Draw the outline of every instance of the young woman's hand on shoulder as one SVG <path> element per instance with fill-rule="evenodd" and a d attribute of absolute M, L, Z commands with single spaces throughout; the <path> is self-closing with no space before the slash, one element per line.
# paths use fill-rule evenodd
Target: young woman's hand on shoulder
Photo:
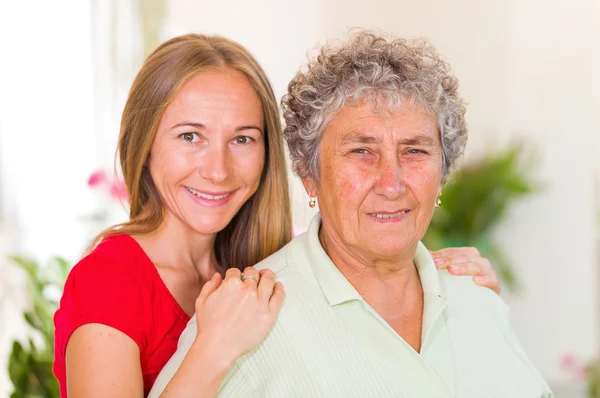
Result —
<path fill-rule="evenodd" d="M 234 360 L 250 351 L 264 339 L 272 327 L 283 301 L 284 293 L 281 283 L 274 283 L 274 273 L 267 269 L 260 271 L 248 266 L 243 274 L 236 268 L 228 269 L 224 281 L 218 273 L 204 286 L 196 302 L 196 320 L 198 331 L 196 342 L 202 344 L 215 344 L 221 347 L 224 353 L 229 355 L 230 359 Z"/>
<path fill-rule="evenodd" d="M 162 372 L 156 384 L 162 382 L 161 377 L 170 380 L 161 395 L 162 398 L 196 396 L 210 397 L 215 395 L 221 382 L 227 371 L 237 358 L 247 353 L 263 341 L 273 326 L 284 299 L 284 291 L 281 283 L 275 283 L 273 271 L 267 269 L 259 271 L 249 266 L 243 273 L 234 268 L 227 270 L 224 280 L 218 272 L 203 287 L 195 305 L 197 334 L 190 347 L 182 347 L 181 339 L 178 351 L 167 365 L 171 369 L 176 370 L 174 374 Z M 178 355 L 185 352 L 185 357 Z"/>

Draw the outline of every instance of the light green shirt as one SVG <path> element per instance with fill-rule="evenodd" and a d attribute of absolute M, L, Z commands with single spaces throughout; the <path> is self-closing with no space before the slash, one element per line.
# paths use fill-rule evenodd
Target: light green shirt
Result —
<path fill-rule="evenodd" d="M 427 249 L 420 243 L 414 261 L 418 270 L 424 293 L 421 353 L 415 352 L 364 300 L 326 255 L 318 239 L 321 220 L 317 214 L 306 233 L 299 236 L 281 250 L 258 264 L 256 269 L 271 268 L 285 287 L 286 299 L 273 329 L 263 343 L 250 353 L 238 359 L 221 384 L 218 396 L 235 398 L 252 397 L 326 397 L 497 398 L 548 398 L 553 396 L 548 386 L 530 362 L 511 329 L 508 309 L 499 296 L 489 289 L 475 285 L 469 277 L 452 276 L 444 270 L 437 270 Z M 196 324 L 193 318 L 180 338 L 178 350 L 159 376 L 149 397 L 158 397 L 180 365 L 196 335 Z"/>

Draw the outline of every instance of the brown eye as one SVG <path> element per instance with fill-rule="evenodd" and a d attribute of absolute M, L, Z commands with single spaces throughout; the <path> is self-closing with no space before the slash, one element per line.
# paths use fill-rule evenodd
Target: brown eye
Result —
<path fill-rule="evenodd" d="M 185 141 L 190 143 L 194 142 L 197 135 L 198 134 L 192 133 L 184 133 L 179 136 L 179 137 L 183 139 Z"/>
<path fill-rule="evenodd" d="M 239 136 L 235 138 L 234 139 L 234 143 L 237 144 L 249 144 L 252 140 L 252 138 L 247 136 Z"/>

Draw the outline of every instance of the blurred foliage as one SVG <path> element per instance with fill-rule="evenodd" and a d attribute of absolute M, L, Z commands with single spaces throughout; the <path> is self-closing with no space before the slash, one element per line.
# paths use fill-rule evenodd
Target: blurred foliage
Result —
<path fill-rule="evenodd" d="M 430 250 L 436 250 L 446 247 L 474 246 L 480 251 L 481 255 L 490 259 L 500 279 L 509 290 L 514 291 L 518 290 L 519 284 L 513 268 L 501 249 L 494 241 L 492 235 L 494 229 L 505 216 L 510 206 L 517 200 L 537 191 L 538 187 L 528 172 L 531 168 L 533 157 L 525 158 L 526 152 L 521 144 L 515 144 L 506 150 L 488 155 L 479 161 L 467 164 L 451 175 L 448 183 L 443 189 L 441 207 L 437 208 L 423 241 Z"/>
<path fill-rule="evenodd" d="M 587 393 L 589 398 L 600 398 L 600 360 L 596 360 L 588 365 L 585 370 L 585 373 L 587 377 Z"/>
<path fill-rule="evenodd" d="M 19 257 L 11 257 L 10 259 L 24 270 L 28 278 L 28 289 L 31 299 L 31 309 L 24 313 L 24 318 L 34 331 L 34 337 L 39 337 L 42 342 L 34 341 L 38 339 L 29 337 L 26 344 L 14 340 L 8 364 L 9 377 L 15 389 L 10 398 L 48 398 L 59 397 L 59 388 L 58 383 L 52 372 L 52 367 L 54 356 L 54 336 L 53 317 L 57 308 L 63 286 L 70 268 L 68 263 L 60 258 L 53 258 L 44 266 L 30 259 Z"/>

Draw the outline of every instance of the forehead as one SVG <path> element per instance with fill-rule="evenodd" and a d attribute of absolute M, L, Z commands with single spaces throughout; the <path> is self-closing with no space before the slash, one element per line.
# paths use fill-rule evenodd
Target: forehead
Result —
<path fill-rule="evenodd" d="M 373 140 L 383 135 L 389 135 L 399 138 L 407 138 L 412 135 L 426 136 L 433 139 L 439 136 L 436 120 L 420 103 L 406 100 L 392 108 L 386 106 L 381 101 L 373 102 L 366 99 L 362 99 L 356 103 L 344 106 L 339 112 L 332 117 L 325 130 L 332 140 L 348 141 L 354 138 L 364 140 L 369 137 Z"/>
<path fill-rule="evenodd" d="M 211 69 L 199 72 L 186 81 L 168 105 L 163 118 L 198 116 L 207 117 L 206 113 L 212 113 L 230 118 L 251 118 L 262 121 L 263 115 L 262 104 L 254 88 L 246 76 L 240 72 L 229 68 L 222 69 Z"/>

